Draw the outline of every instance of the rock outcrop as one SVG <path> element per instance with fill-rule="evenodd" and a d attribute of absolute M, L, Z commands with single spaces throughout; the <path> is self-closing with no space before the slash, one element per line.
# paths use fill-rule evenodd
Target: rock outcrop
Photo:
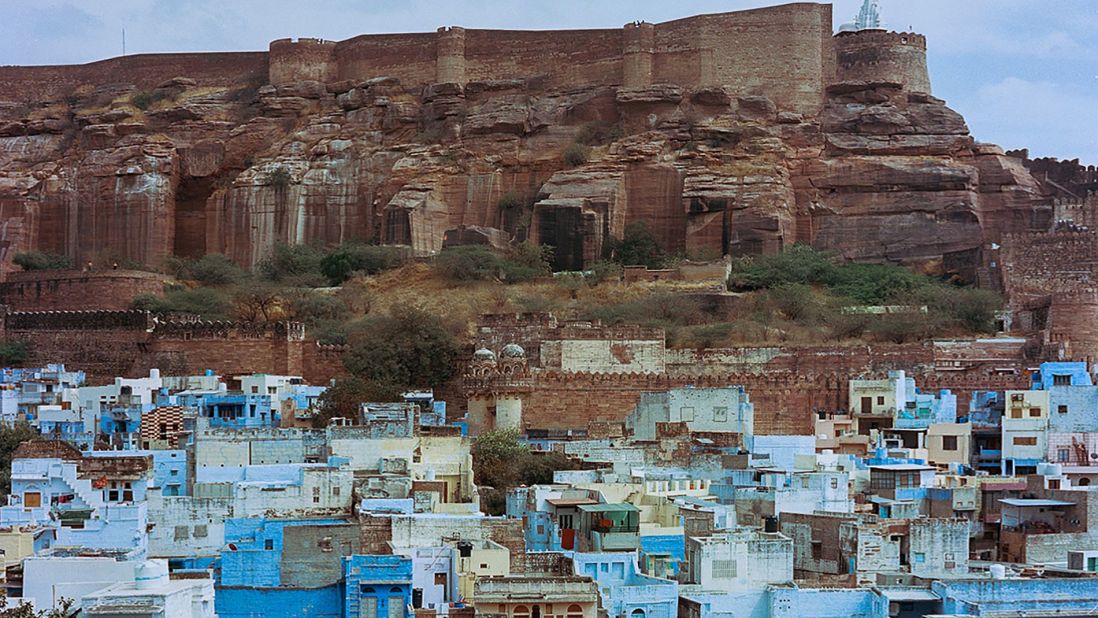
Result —
<path fill-rule="evenodd" d="M 276 242 L 334 244 L 356 239 L 408 245 L 421 256 L 437 252 L 472 228 L 493 239 L 531 240 L 554 246 L 558 268 L 580 269 L 601 258 L 608 239 L 636 221 L 645 222 L 668 251 L 696 255 L 755 255 L 806 241 L 854 260 L 899 262 L 975 273 L 981 268 L 981 249 L 1010 232 L 1025 231 L 1043 204 L 1041 189 L 1021 162 L 996 148 L 975 143 L 963 119 L 940 100 L 887 83 L 847 83 L 831 87 L 817 116 L 780 108 L 764 96 L 740 96 L 726 88 L 690 89 L 668 83 L 630 89 L 605 85 L 552 89 L 534 79 L 435 84 L 417 92 L 384 75 L 361 83 L 303 81 L 272 86 L 254 83 L 231 88 L 200 87 L 182 75 L 146 92 L 131 86 L 103 86 L 79 96 L 33 104 L 0 103 L 0 259 L 6 266 L 16 252 L 34 249 L 65 253 L 82 262 L 104 252 L 151 265 L 171 255 L 225 254 L 247 266 L 257 263 Z"/>

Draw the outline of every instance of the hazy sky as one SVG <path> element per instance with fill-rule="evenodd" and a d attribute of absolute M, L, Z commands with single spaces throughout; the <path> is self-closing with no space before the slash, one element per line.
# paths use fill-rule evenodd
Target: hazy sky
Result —
<path fill-rule="evenodd" d="M 660 22 L 700 13 L 721 12 L 780 3 L 766 0 L 525 0 L 388 0 L 4 0 L 0 5 L 0 64 L 57 64 L 82 63 L 121 54 L 121 30 L 126 29 L 126 52 L 265 50 L 270 39 L 305 36 L 339 40 L 365 33 L 431 31 L 443 25 L 489 28 L 539 29 L 615 27 L 637 20 Z M 1010 148 L 1029 147 L 1033 154 L 1082 159 L 1085 163 L 1098 164 L 1098 0 L 880 0 L 887 28 L 898 30 L 912 29 L 928 35 L 933 92 L 965 115 L 977 139 Z M 862 0 L 834 0 L 836 25 L 855 16 Z"/>

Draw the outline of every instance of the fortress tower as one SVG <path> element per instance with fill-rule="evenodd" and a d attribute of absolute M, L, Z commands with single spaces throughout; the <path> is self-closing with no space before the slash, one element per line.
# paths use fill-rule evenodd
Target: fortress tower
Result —
<path fill-rule="evenodd" d="M 926 57 L 927 45 L 925 37 L 919 34 L 890 32 L 883 29 L 878 0 L 865 0 L 855 21 L 844 24 L 834 39 L 834 47 L 836 58 L 836 82 L 888 82 L 901 84 L 905 89 L 914 92 L 931 93 L 931 85 Z"/>
<path fill-rule="evenodd" d="M 311 38 L 301 38 L 296 41 L 289 39 L 281 39 L 271 42 L 269 48 L 269 81 L 273 86 L 307 80 L 325 82 L 332 81 L 336 78 L 334 56 L 337 43 Z"/>

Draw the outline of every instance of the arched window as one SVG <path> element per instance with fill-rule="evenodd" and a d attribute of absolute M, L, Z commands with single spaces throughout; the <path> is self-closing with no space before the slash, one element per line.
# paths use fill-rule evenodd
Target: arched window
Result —
<path fill-rule="evenodd" d="M 529 618 L 530 614 L 530 611 L 528 607 L 524 605 L 519 605 L 514 607 L 513 614 L 513 618 Z"/>
<path fill-rule="evenodd" d="M 645 618 L 645 612 L 642 608 L 637 608 L 631 611 L 631 618 Z"/>
<path fill-rule="evenodd" d="M 1081 478 L 1079 482 L 1079 486 L 1090 486 L 1091 484 L 1091 479 L 1089 478 Z"/>
<path fill-rule="evenodd" d="M 401 588 L 397 587 L 393 587 L 390 589 L 390 593 L 397 594 L 401 594 L 402 592 Z"/>
<path fill-rule="evenodd" d="M 583 618 L 583 610 L 580 605 L 575 604 L 571 604 L 567 609 L 567 618 Z"/>

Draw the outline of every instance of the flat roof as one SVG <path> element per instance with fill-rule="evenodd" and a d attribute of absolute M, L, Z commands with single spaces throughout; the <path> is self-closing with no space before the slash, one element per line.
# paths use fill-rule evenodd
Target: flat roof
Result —
<path fill-rule="evenodd" d="M 907 602 L 914 601 L 940 601 L 941 598 L 928 589 L 910 588 L 901 588 L 897 589 L 891 588 L 885 588 L 880 591 L 887 597 L 889 601 Z"/>
<path fill-rule="evenodd" d="M 1021 507 L 1044 507 L 1067 506 L 1074 506 L 1075 503 L 1066 501 L 1047 499 L 1031 499 L 1010 498 L 1006 499 L 1000 499 L 999 502 L 1010 506 Z"/>
<path fill-rule="evenodd" d="M 600 504 L 580 505 L 579 509 L 586 512 L 606 512 L 629 511 L 639 512 L 640 509 L 633 505 L 628 503 L 604 503 Z"/>
<path fill-rule="evenodd" d="M 598 504 L 596 500 L 589 498 L 571 498 L 567 499 L 563 498 L 555 498 L 551 499 L 547 499 L 546 502 L 551 505 L 558 507 L 587 505 Z"/>
<path fill-rule="evenodd" d="M 879 465 L 871 465 L 869 469 L 874 469 L 890 471 L 914 471 L 937 470 L 934 467 L 920 464 L 881 464 Z"/>

